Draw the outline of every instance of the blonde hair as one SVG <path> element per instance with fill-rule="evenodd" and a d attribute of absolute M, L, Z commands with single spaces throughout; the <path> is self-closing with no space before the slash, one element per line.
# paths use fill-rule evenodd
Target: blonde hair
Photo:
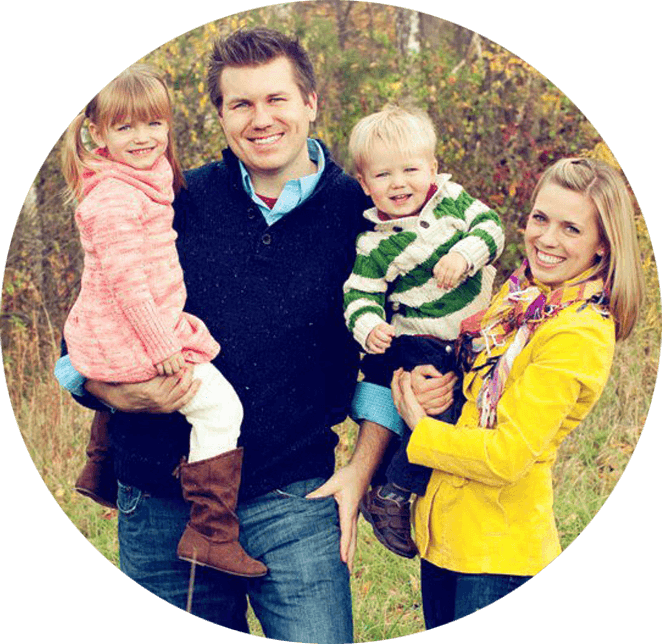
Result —
<path fill-rule="evenodd" d="M 170 97 L 164 78 L 156 69 L 144 64 L 137 64 L 125 70 L 98 93 L 71 123 L 64 136 L 61 158 L 62 169 L 68 188 L 68 196 L 70 200 L 82 198 L 82 179 L 85 169 L 92 169 L 101 158 L 88 149 L 83 138 L 84 126 L 89 119 L 103 134 L 113 125 L 120 122 L 133 120 L 146 121 L 164 119 L 172 130 L 173 117 Z M 174 177 L 173 186 L 176 193 L 185 185 L 184 177 L 176 154 L 172 133 L 170 131 L 165 155 L 172 167 Z"/>
<path fill-rule="evenodd" d="M 602 277 L 609 294 L 609 307 L 616 323 L 616 340 L 628 338 L 637 320 L 643 303 L 645 287 L 640 254 L 635 225 L 633 203 L 623 177 L 615 168 L 603 162 L 587 158 L 560 159 L 547 169 L 540 178 L 532 196 L 533 202 L 543 185 L 551 182 L 563 188 L 580 193 L 591 199 L 597 211 L 601 238 L 607 250 L 597 258 L 592 275 Z"/>
<path fill-rule="evenodd" d="M 348 147 L 355 171 L 360 173 L 362 169 L 374 153 L 375 145 L 382 144 L 392 146 L 405 153 L 412 152 L 429 152 L 430 156 L 434 158 L 437 138 L 431 119 L 424 111 L 417 109 L 406 109 L 393 105 L 386 105 L 382 110 L 367 116 L 358 121 L 351 132 Z"/>

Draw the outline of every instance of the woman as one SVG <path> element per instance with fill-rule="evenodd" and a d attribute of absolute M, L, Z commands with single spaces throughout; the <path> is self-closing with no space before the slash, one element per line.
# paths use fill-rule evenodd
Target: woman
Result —
<path fill-rule="evenodd" d="M 438 626 L 468 614 L 504 596 L 551 562 L 561 551 L 553 514 L 552 468 L 559 444 L 583 419 L 600 396 L 609 375 L 615 342 L 630 335 L 643 300 L 643 278 L 631 202 L 622 178 L 612 167 L 590 159 L 563 159 L 546 170 L 537 185 L 524 236 L 526 261 L 509 279 L 485 311 L 465 321 L 461 338 L 472 365 L 464 377 L 465 405 L 456 426 L 429 418 L 411 390 L 411 375 L 400 370 L 393 376 L 393 398 L 400 414 L 413 431 L 407 450 L 409 461 L 435 469 L 425 495 L 417 499 L 414 516 L 416 539 L 421 557 L 423 606 L 426 628 Z"/>

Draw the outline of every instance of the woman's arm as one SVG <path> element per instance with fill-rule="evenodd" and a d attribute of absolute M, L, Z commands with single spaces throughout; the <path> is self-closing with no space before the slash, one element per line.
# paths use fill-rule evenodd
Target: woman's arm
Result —
<path fill-rule="evenodd" d="M 393 397 L 400 412 L 414 430 L 407 449 L 410 461 L 490 485 L 500 486 L 520 479 L 554 441 L 559 441 L 583 419 L 600 395 L 608 376 L 613 353 L 613 324 L 601 319 L 593 324 L 560 325 L 554 320 L 540 328 L 532 340 L 531 361 L 514 381 L 507 386 L 497 408 L 497 424 L 492 430 L 476 426 L 450 425 L 427 417 L 413 395 L 406 374 L 399 374 L 393 380 Z M 595 318 L 598 314 L 586 311 Z"/>

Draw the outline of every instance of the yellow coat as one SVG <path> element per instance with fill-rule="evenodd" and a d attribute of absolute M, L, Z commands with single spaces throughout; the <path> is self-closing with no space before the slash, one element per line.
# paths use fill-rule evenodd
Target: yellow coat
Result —
<path fill-rule="evenodd" d="M 408 455 L 410 461 L 430 467 L 434 470 L 425 495 L 415 501 L 414 521 L 417 544 L 422 557 L 437 566 L 464 573 L 534 575 L 555 558 L 561 551 L 553 513 L 552 469 L 560 443 L 587 414 L 602 392 L 610 371 L 615 341 L 613 319 L 603 317 L 590 305 L 579 311 L 580 304 L 573 304 L 540 325 L 514 362 L 497 409 L 497 420 L 494 429 L 479 428 L 476 398 L 482 382 L 482 372 L 466 374 L 463 385 L 467 401 L 456 426 L 425 417 L 416 426 L 409 442 Z M 483 364 L 486 355 L 479 355 L 475 364 Z"/>

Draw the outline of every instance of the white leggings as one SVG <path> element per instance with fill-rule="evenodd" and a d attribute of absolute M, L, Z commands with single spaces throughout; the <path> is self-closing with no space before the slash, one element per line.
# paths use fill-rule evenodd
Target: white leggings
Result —
<path fill-rule="evenodd" d="M 191 424 L 189 462 L 197 461 L 213 457 L 236 448 L 243 416 L 243 408 L 239 398 L 234 389 L 221 373 L 210 362 L 194 365 L 193 377 L 201 381 L 200 388 L 192 400 L 179 410 Z"/>

